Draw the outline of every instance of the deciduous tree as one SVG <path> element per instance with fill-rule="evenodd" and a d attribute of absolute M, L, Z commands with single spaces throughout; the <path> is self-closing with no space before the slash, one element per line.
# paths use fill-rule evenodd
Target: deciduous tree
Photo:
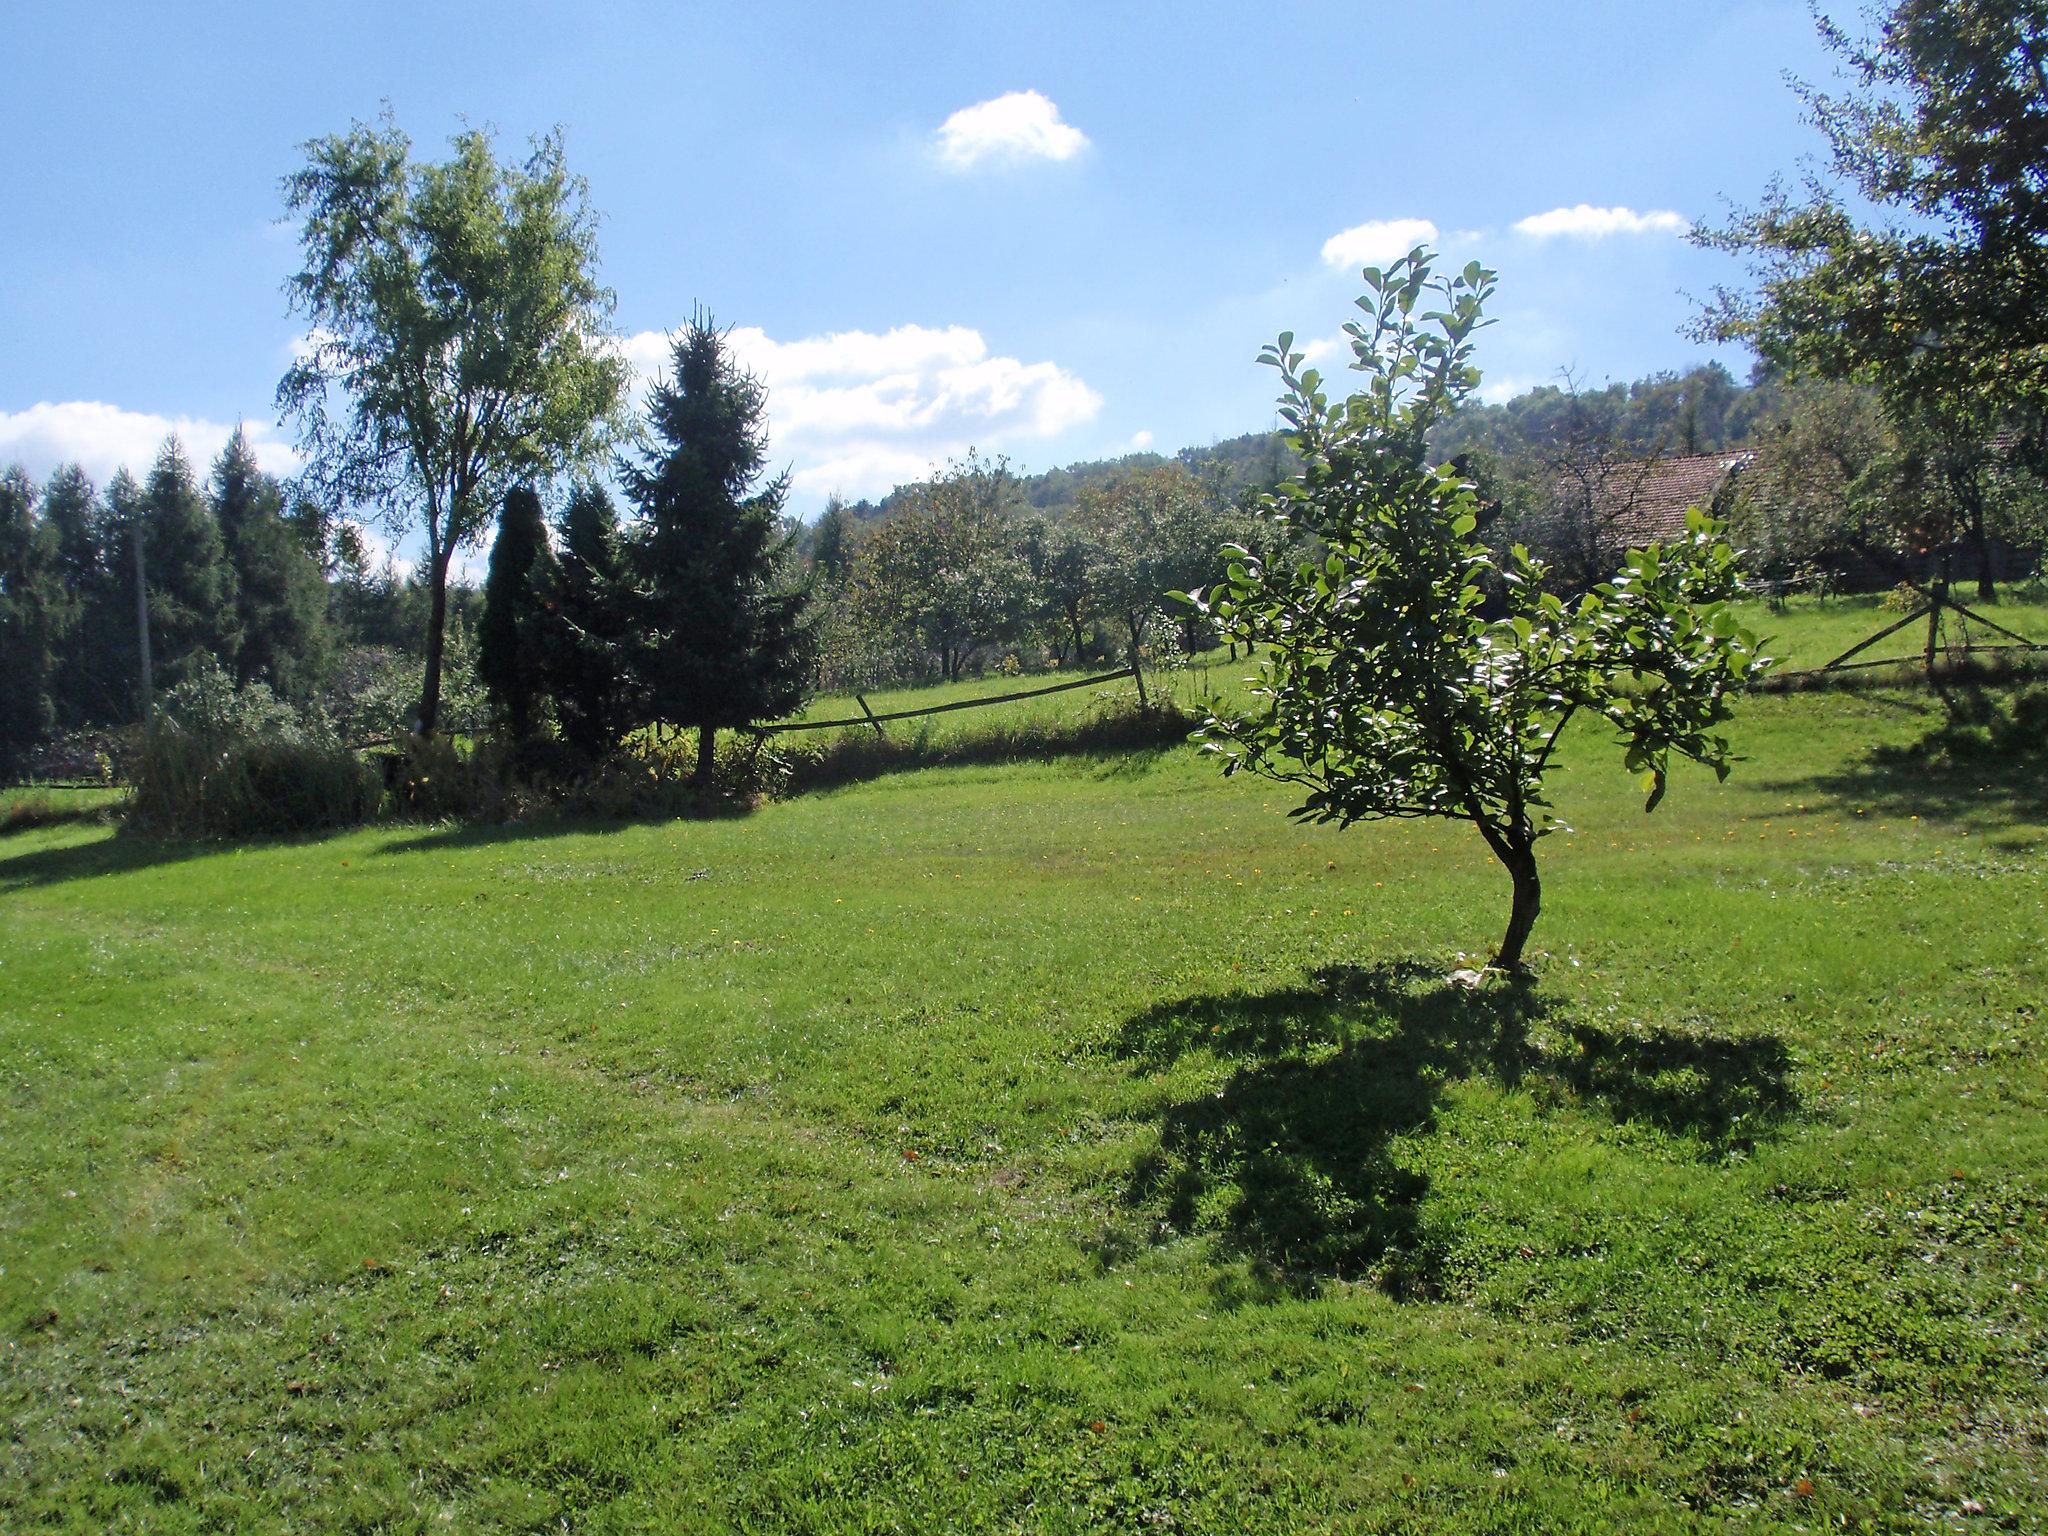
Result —
<path fill-rule="evenodd" d="M 1773 184 L 1758 207 L 1740 212 L 1726 227 L 1695 230 L 1695 240 L 1748 258 L 1754 287 L 1720 293 L 1700 327 L 1715 338 L 1748 340 L 1772 363 L 1821 377 L 1864 380 L 1878 388 L 1898 434 L 1953 445 L 2010 431 L 2030 442 L 2037 468 L 2048 469 L 2048 7 L 2033 0 L 1896 0 L 1872 36 L 1858 37 L 1823 17 L 1821 35 L 1846 65 L 1852 86 L 1841 93 L 1798 87 L 1831 152 L 1827 171 L 1810 176 L 1800 194 Z M 1976 550 L 1978 597 L 1995 597 L 1989 540 L 1998 533 L 2028 532 L 1996 525 L 2002 503 L 1977 496 L 1967 478 L 1959 483 L 1960 532 Z M 1952 465 L 1971 457 L 1959 449 L 1944 454 Z"/>
<path fill-rule="evenodd" d="M 455 135 L 448 161 L 413 161 L 410 140 L 388 121 L 306 143 L 306 163 L 285 182 L 286 206 L 300 217 L 305 266 L 287 284 L 294 305 L 311 324 L 300 357 L 278 387 L 278 407 L 297 421 L 311 479 L 331 501 L 380 507 L 394 532 L 423 536 L 430 594 L 418 728 L 431 734 L 439 711 L 449 566 L 457 551 L 480 537 L 507 489 L 593 460 L 604 451 L 623 393 L 627 369 L 606 338 L 614 296 L 596 278 L 595 222 L 582 181 L 567 171 L 559 132 L 538 138 L 523 164 L 501 164 L 487 135 L 473 130 Z"/>
<path fill-rule="evenodd" d="M 1192 601 L 1233 641 L 1265 648 L 1249 711 L 1213 706 L 1200 734 L 1228 772 L 1251 771 L 1303 788 L 1297 818 L 1343 824 L 1370 818 L 1443 817 L 1470 821 L 1512 878 L 1513 908 L 1495 963 L 1516 970 L 1541 903 L 1535 845 L 1552 827 L 1542 786 L 1561 732 L 1579 711 L 1601 716 L 1619 732 L 1628 768 L 1642 775 L 1653 809 L 1674 752 L 1726 774 L 1729 747 L 1716 730 L 1760 657 L 1726 604 L 1736 590 L 1735 558 L 1714 524 L 1695 513 L 1685 541 L 1630 552 L 1616 576 L 1570 604 L 1547 589 L 1546 570 L 1519 548 L 1498 555 L 1482 540 L 1472 488 L 1448 466 L 1430 467 L 1425 451 L 1430 428 L 1477 386 L 1471 343 L 1494 277 L 1475 262 L 1450 279 L 1433 279 L 1427 253 L 1419 249 L 1384 271 L 1366 268 L 1365 319 L 1345 326 L 1365 388 L 1334 402 L 1286 333 L 1263 356 L 1284 378 L 1281 413 L 1304 466 L 1264 510 L 1316 554 L 1267 562 L 1239 548 L 1223 581 Z"/>

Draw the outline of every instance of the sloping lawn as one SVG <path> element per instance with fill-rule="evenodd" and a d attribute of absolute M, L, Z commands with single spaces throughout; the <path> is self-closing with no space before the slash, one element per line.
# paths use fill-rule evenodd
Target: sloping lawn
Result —
<path fill-rule="evenodd" d="M 2038 762 L 1946 773 L 1872 759 L 1928 724 L 1915 699 L 1863 694 L 1754 699 L 1737 725 L 1748 760 L 1725 786 L 1687 773 L 1652 818 L 1594 730 L 1574 734 L 1555 789 L 1570 832 L 1549 840 L 1534 992 L 1448 990 L 1438 978 L 1497 938 L 1507 890 L 1475 836 L 1440 824 L 1301 830 L 1279 791 L 1220 779 L 1192 753 L 903 775 L 713 823 L 472 831 L 404 828 L 252 847 L 156 846 L 80 825 L 18 831 L 0 852 L 0 1530 L 1579 1531 L 2039 1529 L 2048 1522 L 2047 809 Z"/>

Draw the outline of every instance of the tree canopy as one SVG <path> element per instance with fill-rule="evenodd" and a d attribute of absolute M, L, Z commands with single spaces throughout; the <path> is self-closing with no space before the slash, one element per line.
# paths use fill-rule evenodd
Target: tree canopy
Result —
<path fill-rule="evenodd" d="M 1496 964 L 1518 969 L 1541 902 L 1534 846 L 1551 828 L 1542 783 L 1562 730 L 1579 711 L 1601 715 L 1620 735 L 1628 768 L 1642 775 L 1649 809 L 1659 802 L 1673 752 L 1726 773 L 1730 749 L 1716 730 L 1760 656 L 1726 605 L 1736 592 L 1735 557 L 1714 523 L 1694 513 L 1683 542 L 1631 551 L 1615 576 L 1569 605 L 1546 586 L 1547 570 L 1520 547 L 1496 553 L 1483 538 L 1473 488 L 1452 467 L 1428 465 L 1430 430 L 1477 387 L 1471 347 L 1494 277 L 1476 263 L 1440 280 L 1419 248 L 1384 271 L 1365 268 L 1364 319 L 1345 326 L 1365 388 L 1334 402 L 1287 333 L 1262 358 L 1283 374 L 1281 413 L 1304 468 L 1263 506 L 1304 554 L 1266 560 L 1237 547 L 1224 580 L 1192 601 L 1231 640 L 1263 649 L 1253 708 L 1239 713 L 1214 704 L 1199 734 L 1229 772 L 1248 770 L 1304 789 L 1296 816 L 1324 823 L 1413 816 L 1469 820 L 1513 879 L 1513 908 Z"/>
<path fill-rule="evenodd" d="M 597 280 L 596 224 L 582 181 L 567 171 L 559 131 L 536 139 L 523 164 L 501 164 L 486 133 L 472 130 L 455 135 L 446 162 L 416 162 L 407 137 L 388 121 L 306 143 L 306 164 L 285 180 L 286 206 L 300 216 L 304 266 L 286 285 L 295 307 L 311 324 L 299 357 L 278 386 L 278 406 L 298 421 L 309 481 L 332 501 L 378 506 L 394 530 L 424 535 L 431 597 L 418 727 L 431 734 L 439 707 L 448 568 L 456 551 L 480 537 L 506 490 L 594 460 L 607 446 L 625 388 L 626 366 L 607 342 L 614 295 Z"/>

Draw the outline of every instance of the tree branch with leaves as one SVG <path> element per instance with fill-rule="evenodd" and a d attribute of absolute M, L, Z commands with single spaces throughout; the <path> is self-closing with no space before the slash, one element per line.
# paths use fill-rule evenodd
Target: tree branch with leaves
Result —
<path fill-rule="evenodd" d="M 1186 599 L 1230 641 L 1260 649 L 1249 710 L 1212 705 L 1197 736 L 1230 773 L 1248 771 L 1305 789 L 1294 817 L 1320 823 L 1430 816 L 1470 822 L 1512 878 L 1512 912 L 1494 964 L 1519 971 L 1542 897 L 1535 847 L 1556 825 L 1543 789 L 1562 730 L 1578 715 L 1599 715 L 1618 733 L 1626 767 L 1642 777 L 1648 811 L 1661 799 L 1673 753 L 1725 774 L 1732 758 L 1718 727 L 1764 658 L 1729 606 L 1738 589 L 1735 555 L 1712 520 L 1693 512 L 1683 541 L 1629 551 L 1618 573 L 1570 602 L 1552 590 L 1549 570 L 1520 546 L 1498 553 L 1483 540 L 1474 490 L 1451 467 L 1427 464 L 1428 433 L 1478 385 L 1472 347 L 1495 276 L 1477 263 L 1438 279 L 1421 247 L 1384 270 L 1365 268 L 1364 318 L 1345 326 L 1363 388 L 1336 401 L 1286 333 L 1260 359 L 1282 373 L 1281 415 L 1303 469 L 1262 505 L 1286 546 L 1314 553 L 1269 561 L 1232 546 L 1225 580 Z"/>

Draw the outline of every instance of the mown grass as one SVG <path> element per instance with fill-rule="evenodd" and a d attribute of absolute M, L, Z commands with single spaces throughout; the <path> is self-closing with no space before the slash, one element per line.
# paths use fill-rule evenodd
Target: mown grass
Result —
<path fill-rule="evenodd" d="M 1279 791 L 1220 779 L 1191 752 L 923 772 L 787 801 L 740 820 L 615 827 L 389 829 L 237 847 L 144 843 L 77 826 L 25 831 L 0 847 L 0 1529 L 425 1530 L 1676 1531 L 2039 1527 L 2048 1516 L 2048 1233 L 2044 794 L 2038 761 L 1932 769 L 1873 755 L 1927 729 L 1923 700 L 1875 694 L 1751 700 L 1737 728 L 1748 759 L 1725 786 L 1689 772 L 1652 818 L 1594 730 L 1566 744 L 1533 990 L 1462 993 L 1438 978 L 1498 936 L 1504 884 L 1477 839 L 1446 825 L 1298 829 Z"/>
<path fill-rule="evenodd" d="M 1796 597 L 1776 612 L 1761 601 L 1738 605 L 1744 623 L 1771 642 L 1767 648 L 1788 669 L 1817 668 L 1906 616 L 1908 609 L 1888 605 L 1885 597 L 1873 594 L 1823 599 Z M 2048 602 L 2011 588 L 1997 605 L 1984 605 L 1976 600 L 1973 586 L 1958 588 L 1954 595 L 1968 607 L 2001 626 L 2036 643 L 2048 645 Z M 1879 642 L 1857 659 L 1897 659 L 1910 664 L 1921 660 L 1927 629 L 1923 618 Z M 2005 644 L 2008 638 L 1965 619 L 1947 616 L 1943 635 L 1947 644 Z"/>

